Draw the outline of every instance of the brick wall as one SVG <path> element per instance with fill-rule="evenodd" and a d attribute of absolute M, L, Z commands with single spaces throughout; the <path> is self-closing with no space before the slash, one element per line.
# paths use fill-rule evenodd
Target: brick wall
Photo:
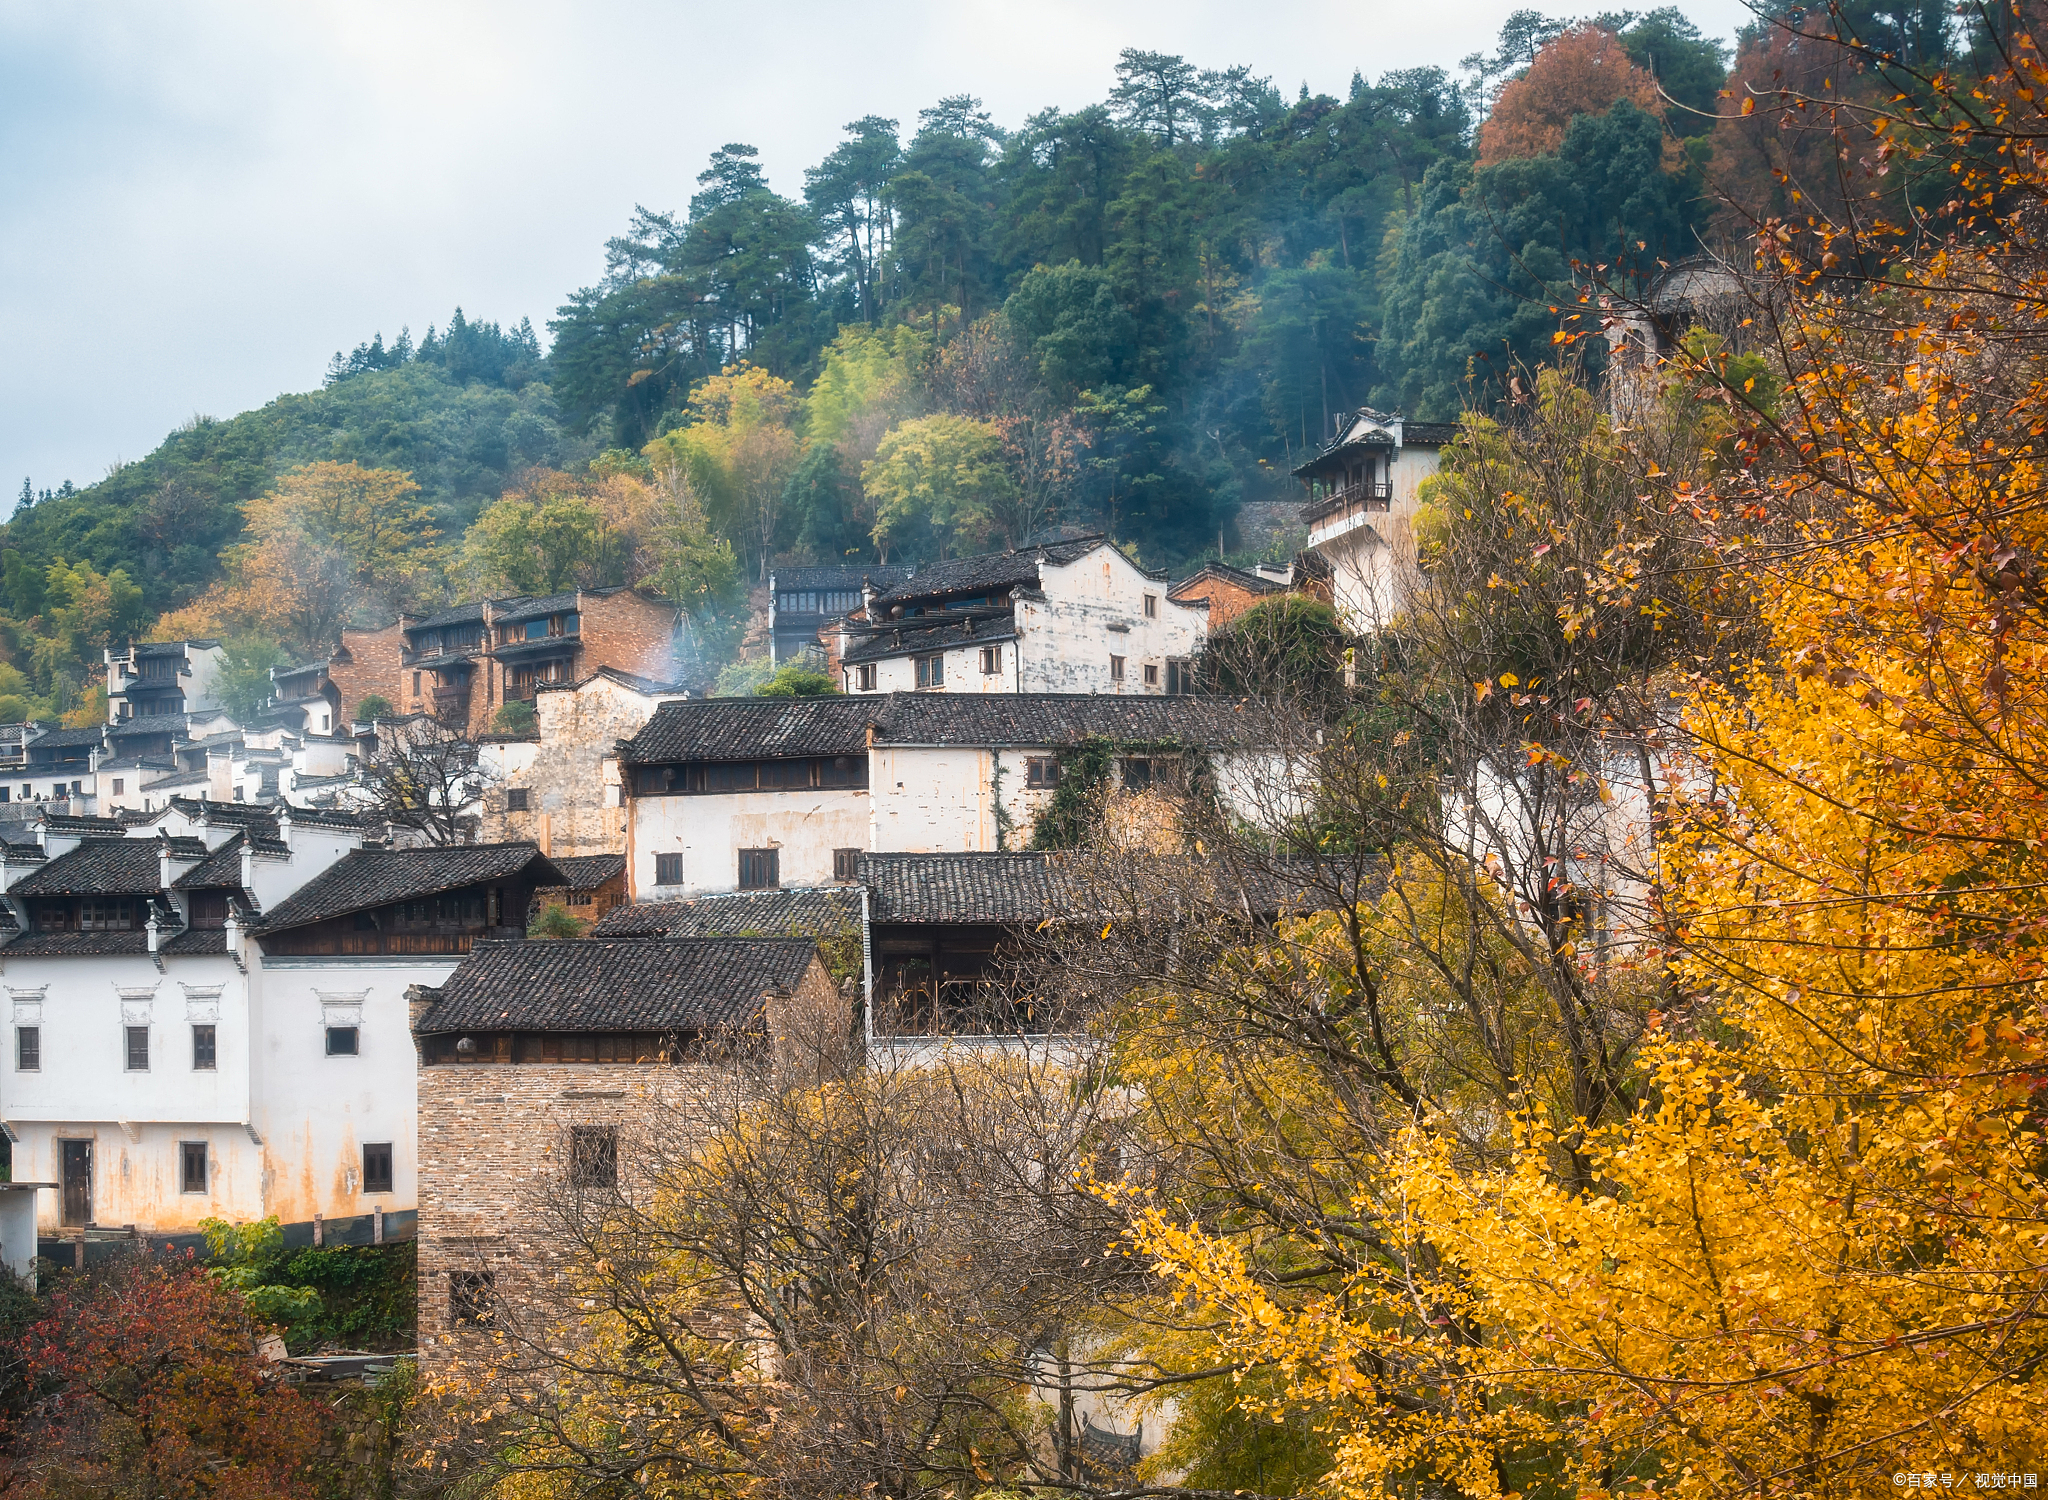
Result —
<path fill-rule="evenodd" d="M 601 675 L 574 687 L 542 688 L 533 698 L 540 735 L 531 766 L 486 789 L 480 837 L 485 841 L 531 840 L 551 855 L 570 856 L 626 852 L 625 810 L 622 806 L 613 749 L 616 741 L 636 734 L 652 716 L 657 700 Z M 507 811 L 509 790 L 526 790 L 527 811 Z"/>
<path fill-rule="evenodd" d="M 340 694 L 340 718 L 337 729 L 349 722 L 363 698 L 374 694 L 386 698 L 396 712 L 404 712 L 408 695 L 402 691 L 399 662 L 403 641 L 401 620 L 376 630 L 343 628 L 340 648 L 329 661 L 329 678 Z"/>
<path fill-rule="evenodd" d="M 583 649 L 578 669 L 581 675 L 608 666 L 665 684 L 675 681 L 679 669 L 673 646 L 678 614 L 673 605 L 629 588 L 601 596 L 585 594 L 579 600 Z"/>

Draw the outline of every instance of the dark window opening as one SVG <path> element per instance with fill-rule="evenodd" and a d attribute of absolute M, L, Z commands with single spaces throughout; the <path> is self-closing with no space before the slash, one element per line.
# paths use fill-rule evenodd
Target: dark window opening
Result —
<path fill-rule="evenodd" d="M 779 888 L 779 850 L 774 848 L 762 849 L 743 849 L 739 851 L 739 888 L 743 890 L 762 890 Z"/>
<path fill-rule="evenodd" d="M 529 810 L 528 798 L 529 794 L 528 789 L 524 788 L 507 789 L 506 798 L 506 811 L 511 812 L 524 812 Z"/>
<path fill-rule="evenodd" d="M 1121 683 L 1125 677 L 1125 657 L 1112 654 L 1109 659 L 1110 663 L 1110 677 L 1113 682 Z"/>
<path fill-rule="evenodd" d="M 982 674 L 986 676 L 998 675 L 1001 670 L 1001 647 L 985 647 L 980 649 L 980 669 Z"/>
<path fill-rule="evenodd" d="M 17 1071 L 38 1071 L 40 1066 L 40 1043 L 39 1026 L 17 1026 L 17 1042 L 16 1063 Z"/>
<path fill-rule="evenodd" d="M 877 683 L 877 668 L 871 664 L 857 666 L 856 673 L 857 690 L 865 692 L 874 691 Z"/>
<path fill-rule="evenodd" d="M 680 853 L 658 853 L 655 858 L 656 868 L 656 883 L 663 885 L 678 885 L 684 882 L 684 856 Z"/>
<path fill-rule="evenodd" d="M 80 930 L 124 931 L 132 930 L 135 925 L 135 902 L 128 897 L 86 896 L 80 903 Z"/>
<path fill-rule="evenodd" d="M 393 1147 L 390 1142 L 363 1145 L 362 1191 L 366 1193 L 389 1193 L 393 1191 Z"/>
<path fill-rule="evenodd" d="M 858 847 L 834 849 L 834 881 L 851 882 L 858 878 L 858 861 L 862 851 Z"/>
<path fill-rule="evenodd" d="M 644 795 L 711 795 L 765 791 L 827 789 L 862 789 L 868 786 L 868 764 L 864 754 L 827 757 L 725 762 L 701 762 L 674 766 L 640 767 L 637 774 L 638 791 Z"/>
<path fill-rule="evenodd" d="M 449 1276 L 449 1319 L 451 1326 L 482 1325 L 491 1321 L 495 1302 L 495 1273 L 479 1271 L 450 1271 Z"/>
<path fill-rule="evenodd" d="M 359 1028 L 352 1026 L 327 1026 L 325 1030 L 325 1049 L 328 1056 L 356 1056 L 359 1052 Z"/>
<path fill-rule="evenodd" d="M 1154 663 L 1145 663 L 1142 670 L 1144 685 L 1148 687 L 1158 687 L 1160 680 L 1160 667 Z"/>
<path fill-rule="evenodd" d="M 180 1144 L 181 1162 L 181 1193 L 204 1193 L 208 1190 L 207 1147 L 204 1142 L 184 1142 Z"/>
<path fill-rule="evenodd" d="M 1194 688 L 1192 663 L 1182 660 L 1169 660 L 1167 664 L 1166 692 L 1170 695 L 1185 695 L 1193 692 Z"/>
<path fill-rule="evenodd" d="M 1145 618 L 1156 618 L 1158 614 L 1158 608 L 1159 596 L 1149 593 L 1144 595 L 1143 606 L 1143 613 Z"/>
<path fill-rule="evenodd" d="M 147 1071 L 149 1067 L 149 1029 L 146 1025 L 125 1027 L 126 1047 L 126 1068 L 131 1071 Z"/>
<path fill-rule="evenodd" d="M 1026 785 L 1031 788 L 1050 788 L 1059 784 L 1061 773 L 1060 765 L 1056 757 L 1044 756 L 1027 757 L 1026 772 Z"/>
<path fill-rule="evenodd" d="M 191 926 L 196 929 L 221 929 L 225 927 L 229 897 L 225 891 L 202 891 L 192 893 L 188 900 Z"/>
<path fill-rule="evenodd" d="M 573 1126 L 570 1131 L 570 1173 L 572 1184 L 579 1187 L 615 1187 L 617 1183 L 617 1127 L 608 1126 Z"/>
<path fill-rule="evenodd" d="M 217 1065 L 216 1028 L 214 1024 L 194 1024 L 192 1028 L 193 1058 L 193 1069 L 199 1071 L 214 1071 Z"/>

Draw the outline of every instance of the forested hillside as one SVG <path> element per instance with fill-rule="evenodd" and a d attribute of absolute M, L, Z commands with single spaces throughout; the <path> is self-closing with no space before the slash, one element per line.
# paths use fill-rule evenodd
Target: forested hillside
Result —
<path fill-rule="evenodd" d="M 33 491 L 6 525 L 0 649 L 0 706 L 66 710 L 90 680 L 100 644 L 159 622 L 246 638 L 256 661 L 320 648 L 258 600 L 269 581 L 245 508 L 300 465 L 330 462 L 409 474 L 430 522 L 398 572 L 377 572 L 343 530 L 319 536 L 351 583 L 343 613 L 370 613 L 520 578 L 669 581 L 729 624 L 739 587 L 777 560 L 910 559 L 1015 542 L 1054 524 L 1105 528 L 1153 565 L 1288 545 L 1287 536 L 1242 523 L 1248 505 L 1293 497 L 1286 470 L 1325 437 L 1333 413 L 1365 403 L 1437 421 L 1491 401 L 1513 371 L 1567 351 L 1598 366 L 1599 340 L 1567 343 L 1588 281 L 1638 291 L 1661 264 L 1731 240 L 1751 212 L 1783 210 L 1796 181 L 1824 193 L 1834 146 L 1743 112 L 1748 92 L 1829 64 L 1762 23 L 1729 52 L 1671 7 L 1571 23 L 1518 11 L 1492 51 L 1446 66 L 1354 76 L 1345 97 L 1283 93 L 1243 67 L 1208 70 L 1176 55 L 1127 50 L 1108 99 L 1006 125 L 965 95 L 942 99 L 911 122 L 864 117 L 805 176 L 800 198 L 775 194 L 751 145 L 715 152 L 686 207 L 642 207 L 605 247 L 603 279 L 566 296 L 544 355 L 533 329 L 468 321 L 335 355 L 323 387 L 227 420 L 196 418 L 148 457 L 83 490 Z M 1937 6 L 1863 4 L 1859 24 L 1916 63 L 1982 47 Z M 465 534 L 500 496 L 517 500 L 483 537 Z M 1870 95 L 1891 83 L 1850 70 L 1842 86 Z"/>

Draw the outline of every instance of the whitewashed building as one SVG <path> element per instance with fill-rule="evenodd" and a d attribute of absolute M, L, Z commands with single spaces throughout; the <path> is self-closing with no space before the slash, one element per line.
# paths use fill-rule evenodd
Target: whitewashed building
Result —
<path fill-rule="evenodd" d="M 1291 473 L 1306 485 L 1311 499 L 1300 515 L 1310 528 L 1308 555 L 1326 577 L 1334 605 L 1346 626 L 1357 633 L 1378 629 L 1392 618 L 1401 604 L 1400 572 L 1415 560 L 1414 523 L 1423 482 L 1437 472 L 1440 450 L 1457 436 L 1457 424 L 1421 423 L 1363 408 L 1342 417 L 1336 439 Z"/>
<path fill-rule="evenodd" d="M 478 937 L 522 933 L 532 888 L 560 878 L 529 843 L 440 850 L 363 850 L 353 820 L 290 808 L 179 800 L 153 818 L 128 823 L 43 817 L 33 842 L 0 846 L 0 978 L 10 1026 L 0 1066 L 0 1119 L 12 1142 L 14 1176 L 60 1184 L 39 1207 L 44 1234 L 91 1225 L 132 1225 L 152 1233 L 188 1231 L 205 1217 L 277 1218 L 288 1224 L 414 1209 L 415 1061 L 405 997 L 410 986 L 444 981 Z"/>
<path fill-rule="evenodd" d="M 852 884 L 862 853 L 973 852 L 1023 848 L 1039 813 L 1053 799 L 1072 754 L 1088 740 L 1115 747 L 1110 776 L 1127 791 L 1175 780 L 1201 760 L 1225 799 L 1244 817 L 1261 818 L 1287 774 L 1256 718 L 1237 700 L 1190 696 L 1120 697 L 1092 694 L 953 695 L 901 693 L 877 697 L 706 700 L 665 704 L 618 753 L 627 810 L 627 885 L 633 900 L 671 900 L 707 893 Z"/>
<path fill-rule="evenodd" d="M 1186 668 L 1205 637 L 1206 611 L 1170 599 L 1168 576 L 1143 569 L 1101 535 L 930 565 L 881 592 L 870 585 L 860 617 L 841 622 L 839 654 L 845 691 L 856 695 L 918 690 L 951 694 L 1080 693 L 1159 695 L 1185 690 Z"/>

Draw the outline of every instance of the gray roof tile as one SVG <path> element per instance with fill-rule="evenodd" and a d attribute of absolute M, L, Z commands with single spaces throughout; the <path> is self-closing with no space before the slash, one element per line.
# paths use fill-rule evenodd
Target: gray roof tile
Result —
<path fill-rule="evenodd" d="M 531 870 L 540 885 L 562 885 L 559 873 L 530 841 L 440 848 L 353 851 L 266 913 L 263 926 L 270 933 L 404 900 L 414 899 L 493 880 L 509 879 Z"/>
<path fill-rule="evenodd" d="M 678 701 L 660 705 L 645 727 L 622 747 L 624 764 L 654 764 L 691 760 L 724 760 L 865 754 L 868 726 L 880 706 L 876 700 L 835 696 L 814 698 L 739 698 Z"/>
<path fill-rule="evenodd" d="M 75 849 L 45 863 L 11 887 L 10 894 L 21 896 L 46 896 L 98 894 L 150 894 L 158 890 L 160 869 L 157 842 L 143 838 L 88 838 Z"/>
<path fill-rule="evenodd" d="M 591 935 L 599 937 L 828 936 L 859 928 L 862 904 L 858 889 L 835 887 L 710 895 L 683 901 L 636 903 L 615 908 L 599 922 Z"/>
<path fill-rule="evenodd" d="M 417 1030 L 427 1035 L 466 1031 L 691 1032 L 755 1025 L 770 991 L 794 991 L 815 959 L 815 945 L 804 939 L 662 939 L 596 937 L 569 941 L 480 942 L 439 991 L 440 999 L 423 1015 Z"/>

